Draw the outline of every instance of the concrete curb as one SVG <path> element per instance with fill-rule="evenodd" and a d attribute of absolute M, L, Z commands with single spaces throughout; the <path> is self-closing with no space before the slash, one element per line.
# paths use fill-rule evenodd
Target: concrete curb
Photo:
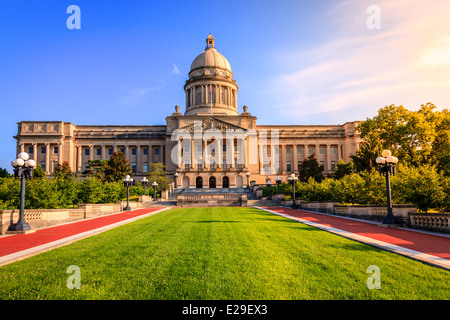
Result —
<path fill-rule="evenodd" d="M 140 219 L 148 217 L 163 211 L 171 209 L 170 207 L 166 207 L 140 216 L 121 221 L 101 227 L 80 233 L 41 245 L 14 253 L 0 257 L 0 266 L 2 266 L 16 261 L 21 260 L 40 253 L 59 247 L 66 245 L 71 243 L 91 236 L 117 227 L 128 223 L 136 221 Z"/>
<path fill-rule="evenodd" d="M 445 259 L 421 252 L 402 247 L 378 240 L 363 236 L 354 233 L 313 222 L 298 218 L 261 207 L 253 206 L 256 208 L 305 224 L 346 238 L 360 242 L 389 251 L 423 262 L 449 270 L 450 270 L 450 260 Z"/>

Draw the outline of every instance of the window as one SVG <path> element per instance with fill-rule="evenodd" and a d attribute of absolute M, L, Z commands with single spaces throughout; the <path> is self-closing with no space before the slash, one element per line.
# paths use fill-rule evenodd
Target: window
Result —
<path fill-rule="evenodd" d="M 184 162 L 185 170 L 189 170 L 190 168 L 190 162 L 188 161 L 186 161 Z"/>
<path fill-rule="evenodd" d="M 46 171 L 46 162 L 45 161 L 41 161 L 41 163 L 40 164 L 43 170 Z"/>
<path fill-rule="evenodd" d="M 29 149 L 29 152 L 27 153 L 31 154 L 35 151 L 33 150 L 34 148 L 33 147 L 29 147 L 28 151 Z"/>
<path fill-rule="evenodd" d="M 297 166 L 297 170 L 300 171 L 301 165 L 302 162 L 300 161 L 298 161 Z"/>
<path fill-rule="evenodd" d="M 132 164 L 132 172 L 135 174 L 137 171 L 137 165 L 134 161 Z"/>
<path fill-rule="evenodd" d="M 148 155 L 148 148 L 144 148 L 143 151 L 143 155 L 146 156 Z"/>
<path fill-rule="evenodd" d="M 202 170 L 202 166 L 203 162 L 202 160 L 198 160 L 197 167 L 199 170 Z"/>
<path fill-rule="evenodd" d="M 320 168 L 323 172 L 324 170 L 324 161 L 320 161 Z"/>
<path fill-rule="evenodd" d="M 121 152 L 125 154 L 125 148 L 120 148 L 120 152 Z"/>
<path fill-rule="evenodd" d="M 291 162 L 289 161 L 287 161 L 286 166 L 286 170 L 287 172 L 291 172 L 292 170 L 291 166 Z"/>
<path fill-rule="evenodd" d="M 97 148 L 96 150 L 96 154 L 99 156 L 103 155 L 102 154 L 102 149 L 101 148 Z"/>
<path fill-rule="evenodd" d="M 309 146 L 308 149 L 308 154 L 310 155 L 314 153 L 313 147 L 311 146 Z"/>
<path fill-rule="evenodd" d="M 325 154 L 325 152 L 324 147 L 319 147 L 319 152 L 321 155 Z"/>
<path fill-rule="evenodd" d="M 143 164 L 143 171 L 144 173 L 148 172 L 148 164 L 149 163 L 145 162 Z"/>
<path fill-rule="evenodd" d="M 214 171 L 215 167 L 215 163 L 214 159 L 210 159 L 210 169 L 213 169 Z"/>
<path fill-rule="evenodd" d="M 336 170 L 336 162 L 335 161 L 331 161 L 331 170 L 334 171 Z"/>
<path fill-rule="evenodd" d="M 113 148 L 109 148 L 108 151 L 108 155 L 112 155 L 114 151 L 114 149 Z"/>
<path fill-rule="evenodd" d="M 85 156 L 89 156 L 90 154 L 90 150 L 89 149 L 85 149 Z"/>
<path fill-rule="evenodd" d="M 60 147 L 56 146 L 54 148 L 54 154 L 58 154 L 59 152 L 59 148 Z"/>
<path fill-rule="evenodd" d="M 160 154 L 160 149 L 159 148 L 155 148 L 155 153 L 153 154 L 158 155 Z"/>
<path fill-rule="evenodd" d="M 136 155 L 137 153 L 137 149 L 136 148 L 132 148 L 131 151 L 132 151 L 132 155 Z"/>
<path fill-rule="evenodd" d="M 291 147 L 286 147 L 286 154 L 291 154 Z"/>
<path fill-rule="evenodd" d="M 42 154 L 46 154 L 46 147 L 44 146 L 42 147 L 41 148 L 41 152 Z"/>
<path fill-rule="evenodd" d="M 336 147 L 331 147 L 330 149 L 330 153 L 333 155 L 337 154 L 336 153 Z"/>
<path fill-rule="evenodd" d="M 55 170 L 55 169 L 58 165 L 58 161 L 54 160 L 53 163 L 53 170 Z"/>
<path fill-rule="evenodd" d="M 297 154 L 303 154 L 303 148 L 302 147 L 298 147 L 297 150 Z"/>
<path fill-rule="evenodd" d="M 223 144 L 223 152 L 226 152 L 226 144 Z"/>

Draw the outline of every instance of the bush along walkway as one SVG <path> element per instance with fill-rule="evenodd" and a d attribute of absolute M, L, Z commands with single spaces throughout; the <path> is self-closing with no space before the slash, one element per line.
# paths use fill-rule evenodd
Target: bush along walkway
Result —
<path fill-rule="evenodd" d="M 377 224 L 349 218 L 333 216 L 332 215 L 284 207 L 256 207 L 264 210 L 332 233 L 357 241 L 361 242 L 400 254 L 420 261 L 450 270 L 450 236 L 430 233 L 401 228 L 387 228 L 381 227 Z"/>
<path fill-rule="evenodd" d="M 169 209 L 168 207 L 162 208 L 146 208 L 112 214 L 75 222 L 40 229 L 35 232 L 26 234 L 8 235 L 0 237 L 0 265 L 6 264 L 64 245 L 78 240 L 113 228 L 160 212 Z"/>

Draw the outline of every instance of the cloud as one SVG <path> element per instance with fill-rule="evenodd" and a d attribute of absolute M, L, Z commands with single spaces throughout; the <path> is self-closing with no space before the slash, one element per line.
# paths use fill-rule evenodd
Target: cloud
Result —
<path fill-rule="evenodd" d="M 354 121 L 357 116 L 372 117 L 379 108 L 392 104 L 401 104 L 410 109 L 415 109 L 430 101 L 441 107 L 450 107 L 450 21 L 447 16 L 450 9 L 450 0 L 436 0 L 430 3 L 413 0 L 398 0 L 396 1 L 376 1 L 381 13 L 381 29 L 369 30 L 365 21 L 371 16 L 365 11 L 372 3 L 361 1 L 342 2 L 331 8 L 329 16 L 335 19 L 328 22 L 335 28 L 335 37 L 330 41 L 302 51 L 285 53 L 279 58 L 280 70 L 289 70 L 279 74 L 271 83 L 272 93 L 280 97 L 276 107 L 287 117 L 319 116 L 332 113 L 336 118 L 336 122 Z"/>
<path fill-rule="evenodd" d="M 180 74 L 180 72 L 178 68 L 174 63 L 173 66 L 172 73 L 175 74 Z"/>
<path fill-rule="evenodd" d="M 144 88 L 134 87 L 130 87 L 125 90 L 127 91 L 125 95 L 124 95 L 120 98 L 119 105 L 121 109 L 126 109 L 133 106 L 140 104 L 144 99 L 147 94 L 152 91 L 161 89 L 161 87 L 148 87 Z"/>

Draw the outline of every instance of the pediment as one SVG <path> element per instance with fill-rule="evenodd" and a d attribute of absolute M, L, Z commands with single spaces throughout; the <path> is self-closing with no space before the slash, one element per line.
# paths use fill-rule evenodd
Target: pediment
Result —
<path fill-rule="evenodd" d="M 242 131 L 247 131 L 247 129 L 241 127 L 221 120 L 212 117 L 201 121 L 194 121 L 194 123 L 188 125 L 182 128 L 182 129 L 186 130 L 190 132 L 194 132 L 194 130 L 200 130 L 203 132 L 206 130 L 212 129 L 216 129 L 221 131 L 222 132 L 226 132 L 227 130 Z"/>

